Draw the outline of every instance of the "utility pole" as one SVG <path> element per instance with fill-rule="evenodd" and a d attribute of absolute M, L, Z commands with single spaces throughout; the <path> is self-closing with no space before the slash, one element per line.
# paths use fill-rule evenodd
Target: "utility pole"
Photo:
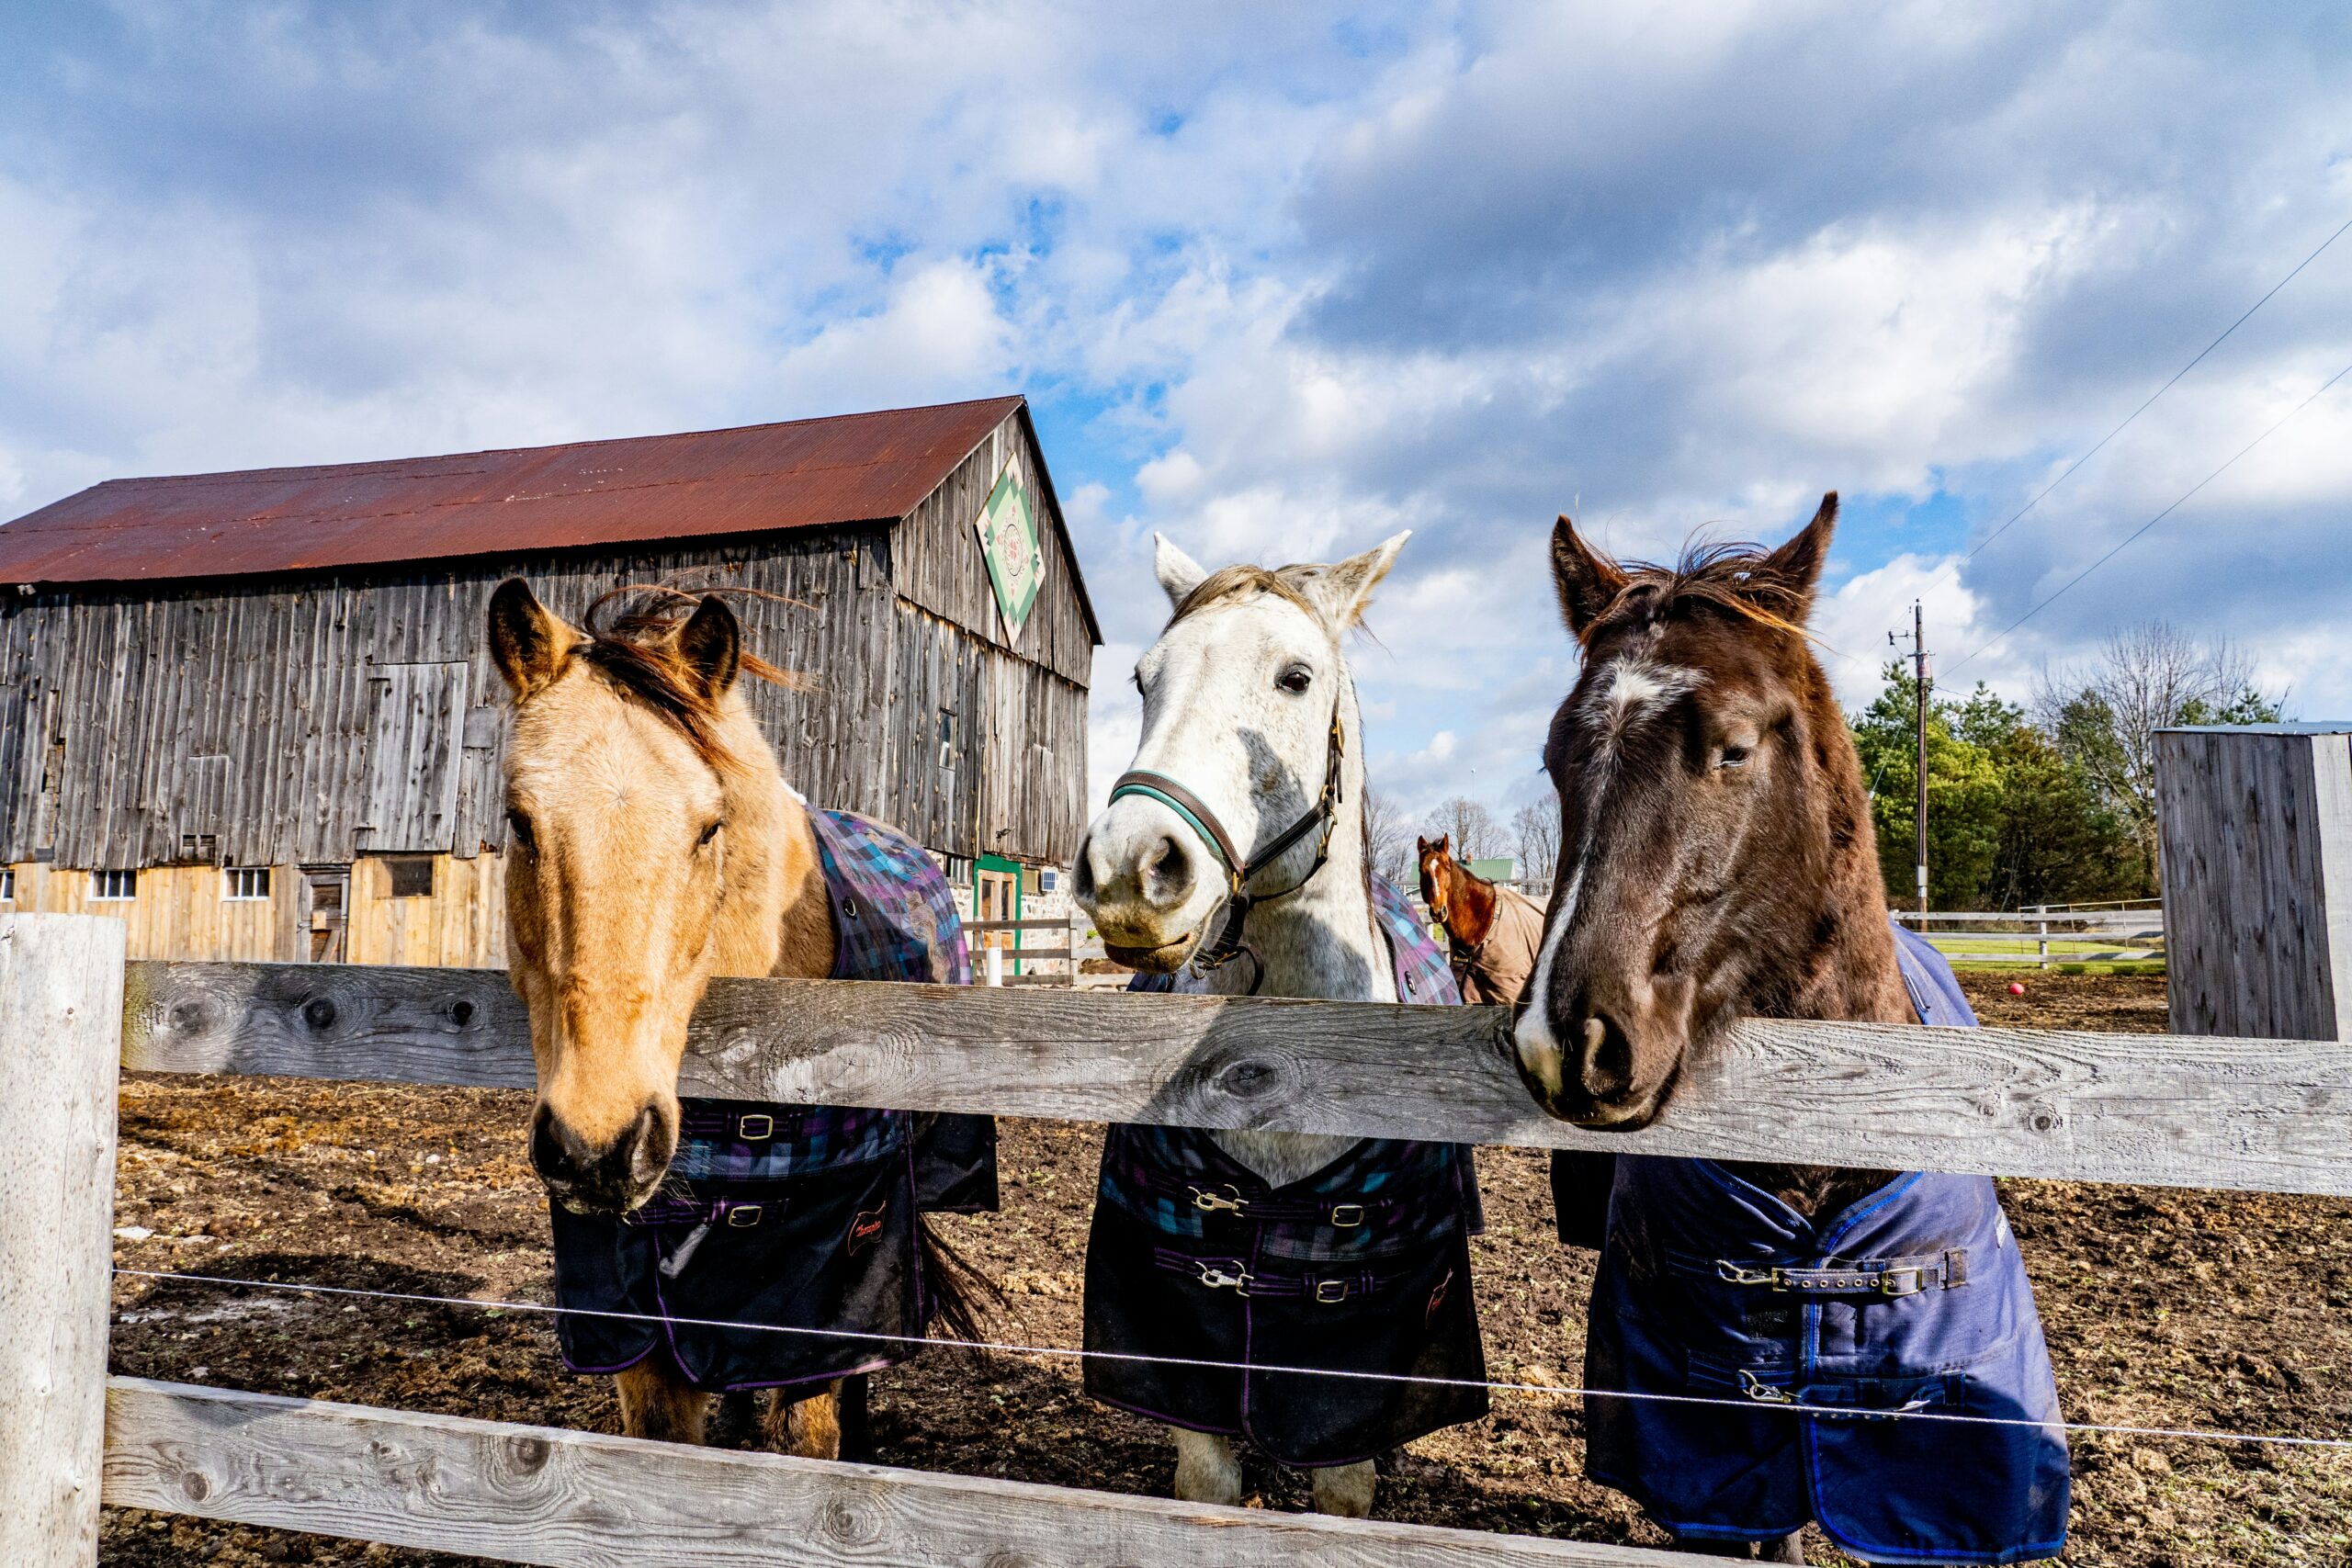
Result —
<path fill-rule="evenodd" d="M 1912 657 L 1915 666 L 1915 719 L 1917 755 L 1916 851 L 1915 857 L 1916 886 L 1918 911 L 1923 918 L 1928 913 L 1928 759 L 1927 728 L 1930 684 L 1929 660 L 1925 641 L 1923 604 L 1915 600 Z M 1897 644 L 1898 633 L 1889 632 L 1890 644 Z"/>

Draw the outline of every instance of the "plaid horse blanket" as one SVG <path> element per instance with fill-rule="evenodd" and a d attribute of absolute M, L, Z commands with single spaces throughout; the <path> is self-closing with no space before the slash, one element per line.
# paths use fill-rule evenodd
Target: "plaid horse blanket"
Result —
<path fill-rule="evenodd" d="M 1810 1219 L 1713 1160 L 1619 1156 L 1588 1337 L 1589 1387 L 1736 1402 L 1736 1407 L 1595 1397 L 1588 1402 L 1588 1474 L 1634 1495 L 1657 1522 L 1685 1538 L 1729 1540 L 1777 1539 L 1815 1519 L 1844 1552 L 1871 1562 L 2001 1563 L 2053 1556 L 2064 1546 L 2070 1472 L 2052 1374 L 2023 1260 L 1988 1177 L 1909 1171 L 1838 1213 Z M 1898 955 L 1916 1010 L 1929 1024 L 1973 1027 L 1976 1021 L 1946 962 L 1914 933 L 1897 930 Z M 1995 1417 L 2016 1425 L 1891 1418 L 1920 1413 Z"/>
<path fill-rule="evenodd" d="M 621 1220 L 552 1210 L 560 1349 L 574 1371 L 617 1372 L 660 1352 L 695 1387 L 722 1390 L 786 1385 L 877 1369 L 908 1358 L 913 1346 L 828 1337 L 822 1330 L 918 1337 L 928 1320 L 916 1230 L 919 1213 L 996 1208 L 995 1135 L 991 1118 L 691 1098 L 682 1101 L 681 1138 L 667 1180 L 649 1203 Z M 809 810 L 832 914 L 837 953 L 831 978 L 970 984 L 972 970 L 952 890 L 921 847 L 891 829 L 852 813 Z"/>
<path fill-rule="evenodd" d="M 1202 1360 L 1482 1382 L 1485 1370 L 1468 1267 L 1467 1237 L 1481 1227 L 1476 1173 L 1468 1147 L 1396 1140 L 1361 1140 L 1324 1168 L 1278 1190 L 1268 1186 L 1199 1130 L 1121 1124 L 1108 1130 L 1086 1268 L 1085 1342 L 1087 1349 Z M 1349 1463 L 1487 1412 L 1483 1389 L 1283 1372 L 1249 1372 L 1089 1358 L 1084 1386 L 1103 1402 L 1187 1428 L 1247 1436 L 1280 1462 L 1301 1467 Z M 1391 954 L 1400 1001 L 1458 1006 L 1460 1000 L 1447 963 L 1395 886 L 1374 879 L 1374 904 Z M 1131 990 L 1204 989 L 1198 977 L 1138 976 Z"/>

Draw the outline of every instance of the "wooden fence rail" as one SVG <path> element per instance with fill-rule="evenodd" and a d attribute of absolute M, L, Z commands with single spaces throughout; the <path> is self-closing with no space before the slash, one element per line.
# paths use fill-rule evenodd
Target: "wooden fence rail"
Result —
<path fill-rule="evenodd" d="M 116 1378 L 108 1381 L 106 1503 L 564 1568 L 764 1568 L 782 1562 L 818 1568 L 1100 1568 L 1122 1564 L 1214 1564 L 1223 1568 L 1689 1568 L 1687 1557 L 1626 1547 L 1198 1505 L 1038 1484 L 714 1450 L 594 1434 Z"/>
<path fill-rule="evenodd" d="M 715 983 L 695 1020 L 681 1087 L 700 1095 L 1220 1128 L 1251 1128 L 2174 1185 L 2352 1195 L 2352 1044 L 1837 1023 L 1745 1022 L 1690 1070 L 1667 1118 L 1639 1134 L 1589 1133 L 1548 1119 L 1534 1109 L 1511 1064 L 1504 1010 L 731 978 Z M 264 964 L 138 963 L 130 967 L 122 1064 L 133 1068 L 527 1088 L 534 1082 L 524 1010 L 499 972 Z"/>
<path fill-rule="evenodd" d="M 1625 1137 L 1583 1133 L 1536 1114 L 1516 1077 L 1500 1010 L 763 980 L 717 982 L 695 1021 L 682 1086 L 691 1093 L 1055 1117 L 1464 1140 L 2352 1194 L 2352 1047 L 2331 1043 L 1833 1024 L 1747 1023 L 1694 1069 L 1663 1125 Z M 690 1449 L 603 1436 L 109 1379 L 103 1495 L 109 1503 L 536 1563 L 728 1565 L 789 1560 L 821 1564 L 1118 1564 L 1197 1562 L 1253 1565 L 1637 1565 L 1688 1561 L 1638 1549 L 1216 1508 L 992 1480 Z M 0 1010 L 0 1061 L 31 1060 L 36 1031 L 65 1038 L 64 1017 L 119 1022 L 122 1067 L 528 1088 L 533 1078 L 524 1011 L 500 972 L 137 963 L 122 981 L 51 958 L 46 977 L 6 973 L 11 924 L 0 919 L 0 998 L 74 995 L 54 1007 Z M 9 1332 L 21 1342 L 58 1343 L 86 1290 L 16 1301 Z M 0 1475 L 64 1474 L 67 1521 L 88 1517 L 89 1486 L 28 1451 L 22 1426 L 0 1428 Z M 36 1538 L 26 1568 L 85 1568 L 79 1535 Z M 66 1268 L 104 1282 L 102 1230 Z M 36 1186 L 0 1158 L 0 1208 Z M 104 1364 L 84 1354 L 70 1375 L 95 1391 Z M 60 1169 L 54 1136 L 14 1141 Z M 107 1070 L 101 1043 L 79 1050 Z"/>

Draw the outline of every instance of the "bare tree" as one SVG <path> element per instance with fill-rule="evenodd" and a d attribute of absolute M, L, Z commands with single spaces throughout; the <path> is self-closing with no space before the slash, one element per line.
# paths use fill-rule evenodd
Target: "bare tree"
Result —
<path fill-rule="evenodd" d="M 1484 804 L 1462 795 L 1447 800 L 1428 817 L 1423 831 L 1430 837 L 1450 835 L 1453 857 L 1460 861 L 1496 857 L 1505 852 L 1508 845 L 1498 823 Z"/>
<path fill-rule="evenodd" d="M 2278 720 L 2281 703 L 2256 685 L 2252 660 L 2225 640 L 2203 643 L 2160 620 L 2110 633 L 2087 668 L 2041 671 L 2033 703 L 2037 723 L 2132 827 L 2146 883 L 2154 886 L 2157 856 L 2154 736 L 2160 729 L 2187 723 L 2259 723 Z"/>
<path fill-rule="evenodd" d="M 1554 875 L 1558 863 L 1561 835 L 1561 816 L 1557 795 L 1547 791 L 1536 800 L 1521 806 L 1511 819 L 1517 846 L 1521 879 L 1540 882 Z"/>
<path fill-rule="evenodd" d="M 1375 788 L 1366 787 L 1363 803 L 1367 854 L 1373 872 L 1401 889 L 1409 890 L 1417 885 L 1414 836 L 1410 824 L 1393 798 Z"/>

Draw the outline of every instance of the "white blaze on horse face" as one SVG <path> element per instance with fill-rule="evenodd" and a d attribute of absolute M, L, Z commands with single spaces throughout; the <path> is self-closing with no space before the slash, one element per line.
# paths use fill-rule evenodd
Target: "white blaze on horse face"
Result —
<path fill-rule="evenodd" d="M 1601 732 L 1600 744 L 1605 750 L 1613 748 L 1635 722 L 1662 710 L 1676 698 L 1700 685 L 1699 672 L 1689 669 L 1664 665 L 1634 655 L 1616 660 L 1607 670 L 1605 681 L 1596 681 L 1596 695 L 1589 700 L 1582 719 Z"/>
<path fill-rule="evenodd" d="M 1526 996 L 1526 1003 L 1513 1031 L 1515 1048 L 1523 1066 L 1553 1097 L 1562 1093 L 1565 1067 L 1563 1053 L 1553 1029 L 1550 1013 L 1550 991 L 1559 948 L 1574 919 L 1581 888 L 1583 867 L 1580 862 L 1573 873 L 1559 905 L 1549 924 Z"/>

